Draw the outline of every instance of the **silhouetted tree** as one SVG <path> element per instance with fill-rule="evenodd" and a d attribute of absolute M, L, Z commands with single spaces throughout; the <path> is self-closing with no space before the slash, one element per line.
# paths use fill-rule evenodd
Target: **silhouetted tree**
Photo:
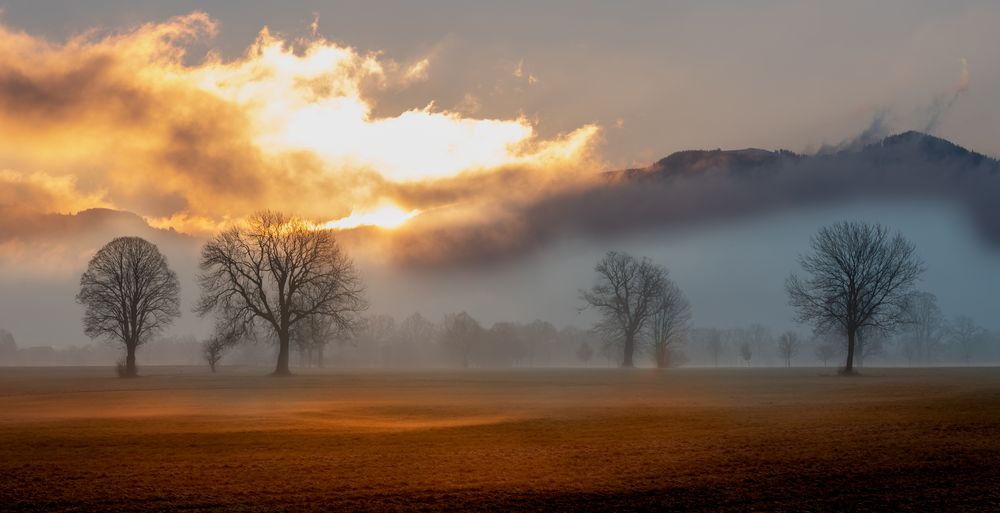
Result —
<path fill-rule="evenodd" d="M 585 366 L 589 366 L 589 362 L 593 355 L 593 349 L 588 342 L 584 341 L 579 346 L 576 353 L 577 358 L 583 362 L 584 362 Z"/>
<path fill-rule="evenodd" d="M 789 331 L 784 333 L 779 337 L 778 346 L 778 351 L 784 361 L 786 367 L 790 367 L 790 362 L 793 357 L 798 354 L 800 347 L 800 339 L 798 333 Z"/>
<path fill-rule="evenodd" d="M 611 340 L 620 340 L 623 348 L 622 367 L 634 367 L 633 357 L 638 336 L 646 326 L 655 309 L 656 303 L 663 290 L 663 284 L 666 274 L 664 268 L 653 263 L 646 258 L 638 259 L 631 255 L 612 251 L 606 254 L 595 267 L 599 281 L 589 290 L 580 290 L 580 298 L 590 307 L 596 309 L 603 318 L 594 328 L 603 333 Z"/>
<path fill-rule="evenodd" d="M 203 293 L 196 310 L 201 316 L 213 312 L 231 325 L 251 326 L 259 322 L 267 325 L 277 338 L 278 350 L 275 375 L 289 375 L 289 356 L 292 327 L 313 316 L 326 316 L 337 329 L 349 329 L 357 314 L 367 308 L 363 287 L 353 263 L 337 244 L 331 230 L 315 229 L 302 220 L 271 211 L 263 211 L 255 214 L 244 224 L 222 232 L 203 246 L 200 265 L 203 273 L 199 278 Z"/>
<path fill-rule="evenodd" d="M 210 367 L 211 372 L 215 374 L 217 364 L 224 355 L 225 352 L 234 346 L 239 342 L 239 338 L 237 334 L 232 332 L 226 333 L 216 333 L 204 342 L 202 348 L 203 356 Z"/>
<path fill-rule="evenodd" d="M 445 316 L 441 326 L 441 341 L 444 348 L 460 362 L 463 368 L 467 368 L 471 360 L 471 356 L 475 346 L 481 339 L 483 335 L 483 329 L 477 321 L 465 312 L 450 314 Z"/>
<path fill-rule="evenodd" d="M 685 295 L 664 270 L 660 292 L 654 303 L 653 310 L 646 327 L 656 363 L 658 368 L 666 368 L 671 364 L 670 359 L 671 354 L 682 340 L 688 330 L 691 317 L 691 307 Z"/>
<path fill-rule="evenodd" d="M 169 269 L 166 259 L 155 245 L 139 237 L 118 237 L 109 242 L 92 257 L 80 281 L 80 290 L 75 299 L 86 308 L 83 320 L 85 334 L 92 338 L 103 337 L 123 343 L 126 353 L 120 372 L 121 376 L 132 377 L 137 374 L 135 359 L 137 348 L 179 317 L 179 284 L 175 273 Z"/>
<path fill-rule="evenodd" d="M 891 235 L 888 229 L 880 225 L 855 222 L 843 222 L 822 229 L 811 240 L 812 254 L 799 257 L 799 262 L 808 277 L 802 278 L 794 274 L 788 278 L 786 285 L 791 305 L 796 308 L 800 322 L 813 322 L 820 332 L 840 327 L 847 335 L 847 356 L 843 373 L 853 374 L 857 332 L 867 326 L 890 330 L 901 322 L 907 297 L 923 268 L 913 245 L 899 234 Z"/>

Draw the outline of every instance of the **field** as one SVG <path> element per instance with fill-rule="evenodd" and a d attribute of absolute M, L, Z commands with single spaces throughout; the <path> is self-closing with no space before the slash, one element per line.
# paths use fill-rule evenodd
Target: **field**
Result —
<path fill-rule="evenodd" d="M 842 378 L 825 369 L 533 370 L 477 371 L 328 371 L 283 378 L 264 377 L 261 370 L 208 374 L 200 369 L 146 367 L 139 379 L 119 380 L 107 368 L 0 369 L 0 510 L 104 510 L 169 509 L 259 511 L 398 510 L 503 510 L 844 511 L 1000 511 L 1000 369 L 868 369 L 862 377 Z"/>

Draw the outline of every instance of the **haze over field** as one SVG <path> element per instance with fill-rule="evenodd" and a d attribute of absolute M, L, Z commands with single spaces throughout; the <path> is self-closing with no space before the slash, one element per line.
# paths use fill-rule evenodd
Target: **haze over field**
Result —
<path fill-rule="evenodd" d="M 691 301 L 694 326 L 736 327 L 760 322 L 776 332 L 796 326 L 782 285 L 817 227 L 847 218 L 878 222 L 897 228 L 916 244 L 927 266 L 920 288 L 934 292 L 947 315 L 964 314 L 997 331 L 998 254 L 996 132 L 1000 71 L 990 43 L 1000 9 L 990 2 L 809 5 L 774 1 L 755 6 L 671 2 L 616 7 L 600 3 L 572 3 L 573 20 L 565 19 L 566 3 L 537 6 L 474 6 L 448 2 L 369 9 L 361 3 L 232 6 L 225 3 L 152 5 L 122 9 L 113 2 L 61 5 L 40 2 L 7 2 L 0 33 L 0 326 L 15 334 L 19 345 L 80 345 L 80 306 L 72 302 L 86 260 L 113 235 L 138 234 L 158 244 L 180 277 L 183 316 L 169 331 L 170 336 L 207 336 L 212 324 L 193 315 L 199 248 L 210 236 L 262 207 L 279 209 L 336 230 L 367 282 L 372 311 L 403 318 L 418 310 L 430 320 L 463 309 L 483 322 L 544 320 L 585 328 L 595 320 L 592 312 L 580 313 L 577 291 L 593 282 L 592 264 L 609 249 L 627 250 L 663 262 Z M 656 163 L 677 151 L 717 148 L 785 148 L 795 153 L 680 154 Z M 913 134 L 883 145 L 883 138 L 911 129 L 943 140 Z"/>

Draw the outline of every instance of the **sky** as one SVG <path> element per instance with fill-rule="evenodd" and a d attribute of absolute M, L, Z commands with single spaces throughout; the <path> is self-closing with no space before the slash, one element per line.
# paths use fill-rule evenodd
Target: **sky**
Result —
<path fill-rule="evenodd" d="M 373 307 L 400 316 L 421 308 L 432 318 L 462 308 L 485 320 L 548 318 L 559 325 L 590 322 L 578 309 L 576 290 L 589 284 L 593 262 L 608 249 L 630 249 L 664 262 L 692 299 L 697 323 L 728 325 L 761 322 L 781 327 L 792 325 L 781 285 L 818 225 L 850 216 L 891 223 L 919 243 L 931 265 L 926 278 L 949 311 L 971 312 L 988 324 L 996 303 L 968 291 L 995 274 L 996 250 L 982 246 L 953 205 L 917 201 L 830 205 L 714 224 L 617 236 L 551 232 L 543 243 L 524 241 L 533 221 L 523 213 L 541 200 L 593 186 L 605 170 L 645 166 L 677 150 L 751 147 L 811 153 L 849 141 L 873 126 L 885 134 L 910 130 L 929 132 L 989 156 L 1000 157 L 1000 62 L 996 51 L 1000 4 L 988 2 L 755 2 L 142 2 L 0 1 L 0 324 L 28 343 L 81 344 L 80 307 L 71 301 L 80 272 L 100 243 L 125 229 L 156 239 L 181 275 L 186 307 L 194 301 L 197 249 L 206 238 L 260 208 L 280 209 L 342 232 L 370 285 Z M 458 261 L 468 247 L 489 248 L 497 258 L 474 262 Z M 188 311 L 174 330 L 201 333 L 207 325 Z M 140 217 L 75 216 L 92 207 L 124 211 Z"/>

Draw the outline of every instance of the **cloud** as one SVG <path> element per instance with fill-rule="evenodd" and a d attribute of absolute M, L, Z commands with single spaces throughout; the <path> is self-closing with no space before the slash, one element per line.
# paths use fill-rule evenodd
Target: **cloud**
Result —
<path fill-rule="evenodd" d="M 524 117 L 476 118 L 469 112 L 441 110 L 432 105 L 415 106 L 387 118 L 374 115 L 380 93 L 427 79 L 432 67 L 427 57 L 402 66 L 379 52 L 364 53 L 318 36 L 318 19 L 313 20 L 311 38 L 290 40 L 264 29 L 242 56 L 225 60 L 214 52 L 191 56 L 191 43 L 209 40 L 218 29 L 211 17 L 199 12 L 111 33 L 87 32 L 60 44 L 0 25 L 0 167 L 0 204 L 45 213 L 67 213 L 94 207 L 109 207 L 135 212 L 154 226 L 194 233 L 212 232 L 262 207 L 280 209 L 323 223 L 367 213 L 397 201 L 409 212 L 502 202 L 529 193 L 539 195 L 556 171 L 569 183 L 597 169 L 591 149 L 598 139 L 596 126 L 586 126 L 563 136 L 540 138 L 533 123 Z M 503 180 L 520 184 L 516 191 L 503 188 Z M 494 189 L 479 188 L 471 184 L 487 184 Z"/>
<path fill-rule="evenodd" d="M 607 175 L 607 179 L 586 185 L 561 189 L 545 196 L 518 203 L 512 202 L 482 218 L 445 219 L 435 222 L 432 216 L 416 220 L 412 229 L 392 234 L 392 253 L 402 264 L 423 267 L 479 266 L 504 261 L 533 252 L 560 238 L 583 236 L 611 245 L 616 238 L 656 230 L 684 228 L 807 207 L 838 204 L 858 200 L 935 200 L 952 202 L 966 208 L 984 240 L 1000 246 L 1000 225 L 995 198 L 1000 196 L 1000 162 L 930 136 L 912 132 L 878 141 L 865 147 L 850 147 L 839 152 L 808 156 L 760 150 L 680 152 L 648 168 Z"/>
<path fill-rule="evenodd" d="M 923 131 L 929 133 L 934 133 L 940 123 L 947 114 L 951 111 L 959 97 L 968 91 L 969 85 L 969 72 L 967 60 L 963 57 L 961 60 L 962 69 L 959 81 L 956 83 L 951 92 L 936 96 L 928 107 L 926 115 L 927 119 Z"/>

